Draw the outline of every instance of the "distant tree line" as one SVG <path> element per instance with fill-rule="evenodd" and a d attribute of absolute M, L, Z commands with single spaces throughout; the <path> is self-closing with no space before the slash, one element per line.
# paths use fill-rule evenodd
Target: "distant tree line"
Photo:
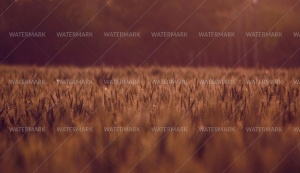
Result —
<path fill-rule="evenodd" d="M 300 47 L 300 37 L 295 37 L 294 32 L 300 32 L 300 22 L 299 17 L 300 5 L 295 5 L 297 0 L 211 0 L 207 1 L 191 0 L 138 0 L 113 0 L 109 1 L 99 0 L 22 0 L 15 1 L 9 0 L 1 0 L 0 5 L 0 60 L 8 64 L 31 64 L 44 65 L 51 60 L 50 64 L 77 65 L 87 66 L 96 63 L 97 65 L 104 64 L 119 66 L 126 65 L 161 65 L 166 66 L 170 65 L 181 66 L 220 66 L 231 67 L 235 66 L 256 67 L 269 67 L 282 66 L 295 52 L 296 54 L 284 66 L 291 67 L 300 65 L 300 53 L 296 52 Z M 176 38 L 156 38 L 151 36 L 151 32 L 188 32 L 188 37 Z M 10 37 L 9 32 L 27 32 L 35 31 L 47 33 L 45 38 L 38 38 Z M 67 38 L 57 38 L 57 32 L 79 32 L 93 32 L 93 37 Z M 104 32 L 128 32 L 140 32 L 141 37 L 133 38 L 104 37 Z M 198 32 L 222 32 L 235 32 L 235 37 L 227 38 L 199 37 Z M 283 36 L 274 38 L 247 37 L 245 32 L 270 32 L 282 32 Z"/>

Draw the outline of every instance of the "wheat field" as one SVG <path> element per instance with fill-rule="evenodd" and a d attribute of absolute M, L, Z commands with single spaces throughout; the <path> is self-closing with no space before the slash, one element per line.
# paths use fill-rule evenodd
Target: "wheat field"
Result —
<path fill-rule="evenodd" d="M 138 173 L 171 172 L 193 173 L 198 172 L 250 172 L 299 172 L 300 168 L 300 99 L 299 69 L 248 69 L 156 67 L 111 67 L 103 66 L 96 68 L 60 67 L 9 66 L 0 66 L 1 83 L 0 100 L 0 172 L 6 173 L 49 172 L 94 172 L 113 173 L 134 172 Z"/>

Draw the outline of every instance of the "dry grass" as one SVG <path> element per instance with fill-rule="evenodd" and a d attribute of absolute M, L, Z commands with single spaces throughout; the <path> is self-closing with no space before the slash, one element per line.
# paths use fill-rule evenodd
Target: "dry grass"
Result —
<path fill-rule="evenodd" d="M 89 69 L 82 69 L 74 67 L 50 67 L 42 70 L 37 67 L 0 66 L 1 79 L 0 104 L 0 155 L 4 154 L 0 161 L 0 172 L 32 172 L 38 168 L 37 172 L 80 172 L 83 168 L 85 172 L 127 172 L 132 169 L 132 172 L 174 172 L 180 168 L 179 172 L 221 172 L 225 170 L 229 172 L 269 172 L 276 167 L 275 172 L 297 172 L 300 168 L 300 148 L 296 147 L 281 164 L 277 165 L 300 141 L 300 132 L 294 132 L 293 127 L 300 127 L 300 104 L 299 95 L 300 85 L 296 85 L 292 81 L 300 78 L 300 69 L 279 70 L 272 79 L 282 79 L 283 84 L 273 85 L 249 85 L 244 81 L 250 79 L 266 79 L 274 73 L 275 69 L 262 70 L 242 69 L 231 70 L 215 68 L 193 69 L 148 67 L 136 70 L 132 67 L 120 68 L 113 68 L 105 67 Z M 283 133 L 246 133 L 245 126 L 283 126 Z M 188 126 L 188 133 L 153 133 L 150 128 L 154 126 Z M 115 139 L 118 133 L 103 132 L 105 126 L 140 126 L 142 131 L 138 133 L 128 132 L 123 132 Z M 17 133 L 9 132 L 9 127 L 34 126 L 46 126 L 46 133 Z M 237 130 L 233 133 L 206 133 L 198 131 L 198 127 L 221 126 L 234 126 Z M 19 79 L 31 79 L 38 73 L 35 79 L 42 79 L 46 80 L 46 85 L 17 85 L 9 84 L 8 80 Z M 75 127 L 80 126 L 93 127 L 93 132 L 67 133 L 58 132 L 55 128 L 62 126 Z M 93 85 L 58 85 L 56 79 L 87 79 L 93 81 Z M 132 85 L 105 85 L 103 79 L 132 79 L 139 80 L 140 84 Z M 235 80 L 235 84 L 211 85 L 202 85 L 198 82 L 204 79 L 212 79 Z M 157 79 L 187 80 L 187 84 L 164 85 L 153 84 L 152 81 Z M 92 160 L 88 167 L 84 168 Z"/>

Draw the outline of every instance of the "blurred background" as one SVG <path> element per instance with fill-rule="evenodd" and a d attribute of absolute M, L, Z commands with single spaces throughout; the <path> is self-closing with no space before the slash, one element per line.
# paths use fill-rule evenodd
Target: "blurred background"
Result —
<path fill-rule="evenodd" d="M 249 0 L 158 0 L 113 0 L 109 1 L 103 0 L 0 0 L 0 59 L 2 64 L 40 65 L 51 64 L 85 66 L 105 64 L 115 66 L 133 65 L 190 66 L 218 66 L 231 67 L 235 65 L 246 67 L 279 67 L 296 52 L 300 45 L 300 38 L 294 37 L 294 32 L 300 32 L 300 22 L 299 17 L 300 5 L 295 5 L 298 0 L 259 0 L 255 1 Z M 253 31 L 264 32 L 270 31 L 283 33 L 283 37 L 277 38 L 252 38 L 246 37 L 245 33 Z M 163 31 L 170 32 L 175 31 L 188 33 L 188 38 L 157 38 L 151 37 L 151 32 L 161 32 Z M 235 32 L 235 38 L 204 38 L 198 36 L 198 32 L 220 32 L 218 31 Z M 58 38 L 55 32 L 93 32 L 93 38 Z M 46 32 L 46 38 L 14 38 L 9 36 L 9 32 L 32 32 Z M 141 32 L 141 37 L 135 38 L 118 38 L 104 37 L 104 32 L 127 32 Z M 285 67 L 296 67 L 300 65 L 300 53 L 296 53 L 285 65 Z"/>

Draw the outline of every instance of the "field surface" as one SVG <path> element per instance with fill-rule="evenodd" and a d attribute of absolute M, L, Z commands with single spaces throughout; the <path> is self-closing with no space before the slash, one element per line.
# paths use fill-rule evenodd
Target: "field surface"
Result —
<path fill-rule="evenodd" d="M 103 67 L 93 68 L 61 67 L 38 67 L 0 66 L 0 141 L 0 172 L 6 173 L 49 172 L 117 172 L 153 173 L 158 172 L 182 172 L 186 173 L 203 172 L 242 172 L 246 173 L 279 172 L 300 172 L 300 69 L 260 69 L 182 68 L 147 67 L 139 68 L 132 67 L 120 68 Z"/>

